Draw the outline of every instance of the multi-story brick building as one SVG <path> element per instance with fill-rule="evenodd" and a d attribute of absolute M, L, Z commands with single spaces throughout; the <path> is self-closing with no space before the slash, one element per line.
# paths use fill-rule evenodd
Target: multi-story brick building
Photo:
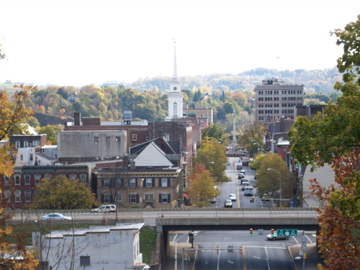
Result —
<path fill-rule="evenodd" d="M 92 189 L 92 165 L 68 165 L 52 166 L 48 166 L 16 166 L 13 171 L 14 173 L 11 177 L 1 176 L 3 180 L 1 187 L 4 195 L 7 199 L 8 203 L 7 207 L 14 209 L 27 209 L 33 201 L 35 191 L 43 178 L 52 178 L 62 174 L 72 180 L 78 179 Z"/>
<path fill-rule="evenodd" d="M 291 85 L 285 84 L 274 77 L 273 79 L 263 80 L 261 85 L 256 86 L 254 90 L 255 92 L 255 122 L 259 124 L 264 124 L 277 119 L 286 118 L 294 119 L 295 107 L 298 106 L 302 106 L 304 102 L 304 85 Z"/>

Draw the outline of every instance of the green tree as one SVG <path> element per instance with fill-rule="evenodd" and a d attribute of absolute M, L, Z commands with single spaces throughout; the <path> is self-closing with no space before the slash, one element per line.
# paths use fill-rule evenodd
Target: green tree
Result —
<path fill-rule="evenodd" d="M 223 142 L 224 140 L 224 129 L 220 126 L 216 124 L 212 124 L 202 130 L 202 138 L 209 137 L 217 139 L 219 142 Z"/>
<path fill-rule="evenodd" d="M 215 188 L 216 183 L 215 179 L 210 171 L 206 169 L 206 167 L 202 164 L 197 164 L 194 168 L 194 172 L 190 175 L 189 180 L 188 194 L 192 204 L 200 208 L 205 207 L 210 202 L 207 200 L 214 198 L 214 196 L 218 196 L 221 192 Z"/>
<path fill-rule="evenodd" d="M 321 187 L 316 180 L 312 180 L 312 192 L 325 203 L 325 208 L 318 210 L 320 214 L 320 227 L 319 246 L 327 269 L 356 269 L 360 263 L 360 256 L 359 237 L 354 234 L 360 230 L 360 151 L 359 147 L 360 137 L 359 123 L 360 119 L 360 72 L 359 68 L 360 60 L 360 46 L 358 41 L 360 37 L 360 14 L 357 21 L 347 24 L 344 30 L 338 29 L 331 33 L 336 36 L 338 45 L 343 45 L 344 54 L 337 61 L 337 67 L 343 75 L 343 83 L 337 82 L 334 88 L 342 93 L 335 103 L 331 102 L 326 106 L 324 115 L 319 114 L 311 119 L 304 117 L 299 117 L 288 134 L 292 146 L 291 153 L 301 164 L 310 165 L 312 170 L 317 166 L 322 166 L 326 163 L 330 164 L 335 173 L 335 181 L 338 187 L 331 186 L 327 188 Z"/>
<path fill-rule="evenodd" d="M 70 180 L 69 178 L 60 175 L 50 179 L 44 178 L 42 179 L 40 184 L 37 189 L 38 190 L 31 208 L 36 209 L 84 209 L 91 208 L 98 204 L 95 198 L 95 194 L 93 194 L 88 186 L 87 186 L 78 179 L 74 180 Z"/>
<path fill-rule="evenodd" d="M 207 137 L 203 139 L 203 140 L 199 150 L 198 151 L 195 160 L 195 164 L 203 164 L 206 168 L 212 172 L 213 176 L 217 182 L 227 182 L 231 180 L 226 176 L 225 172 L 227 165 L 227 160 L 225 152 L 225 148 L 224 144 L 219 143 L 217 139 Z"/>
<path fill-rule="evenodd" d="M 293 177 L 288 170 L 287 165 L 278 154 L 268 153 L 262 157 L 260 166 L 256 173 L 257 177 L 257 182 L 255 186 L 260 196 L 265 193 L 269 194 L 272 198 L 280 199 L 280 193 L 283 200 L 284 199 L 289 199 L 293 197 L 293 193 L 294 181 Z M 287 203 L 282 202 L 281 204 L 285 206 Z"/>
<path fill-rule="evenodd" d="M 39 128 L 38 133 L 41 134 L 46 134 L 47 136 L 47 140 L 48 144 L 52 144 L 56 145 L 57 143 L 57 133 L 63 130 L 63 126 L 60 124 L 58 125 L 48 125 L 44 127 Z"/>

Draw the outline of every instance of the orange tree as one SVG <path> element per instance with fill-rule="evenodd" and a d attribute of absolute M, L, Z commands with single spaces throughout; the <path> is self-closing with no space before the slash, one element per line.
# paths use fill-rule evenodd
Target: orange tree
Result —
<path fill-rule="evenodd" d="M 12 227 L 7 225 L 14 213 L 5 209 L 7 205 L 7 200 L 5 196 L 1 196 L 0 205 L 0 269 L 22 269 L 26 270 L 35 269 L 39 262 L 35 258 L 35 254 L 33 250 L 26 248 L 23 241 L 24 237 L 13 233 Z M 25 107 L 24 103 L 29 96 L 29 92 L 34 91 L 36 87 L 19 86 L 21 87 L 14 86 L 18 90 L 10 97 L 5 90 L 0 91 L 0 140 L 7 139 L 13 132 L 21 130 L 29 117 L 30 111 Z M 8 142 L 6 144 L 0 147 L 0 175 L 7 176 L 12 176 L 14 165 L 11 159 L 11 148 Z M 3 181 L 0 181 L 0 195 L 2 195 L 3 185 Z M 15 243 L 8 239 L 14 239 L 16 243 Z"/>
<path fill-rule="evenodd" d="M 193 173 L 190 175 L 189 180 L 188 194 L 191 200 L 192 205 L 201 208 L 209 204 L 208 200 L 213 198 L 219 195 L 221 193 L 215 187 L 216 183 L 215 179 L 210 171 L 206 169 L 205 165 L 201 164 L 197 164 L 194 168 Z"/>
<path fill-rule="evenodd" d="M 320 214 L 319 220 L 320 232 L 318 239 L 320 251 L 324 259 L 326 269 L 356 269 L 360 264 L 360 239 L 359 235 L 360 223 L 360 141 L 360 47 L 360 14 L 357 21 L 347 24 L 343 30 L 337 29 L 331 33 L 337 37 L 337 45 L 343 45 L 344 53 L 337 61 L 337 67 L 343 74 L 343 83 L 337 82 L 334 87 L 343 95 L 337 99 L 337 103 L 331 102 L 326 106 L 324 115 L 320 114 L 311 119 L 304 117 L 298 117 L 294 125 L 288 134 L 292 146 L 291 153 L 300 163 L 311 166 L 313 171 L 315 166 L 323 166 L 326 162 L 331 165 L 335 173 L 335 181 L 339 187 L 331 186 L 327 188 L 322 188 L 314 178 L 312 182 L 312 192 L 321 200 L 325 202 L 325 208 L 318 210 Z"/>

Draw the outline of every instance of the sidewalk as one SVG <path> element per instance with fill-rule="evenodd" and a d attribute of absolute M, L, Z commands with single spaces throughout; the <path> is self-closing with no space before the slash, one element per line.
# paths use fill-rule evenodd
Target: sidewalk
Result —
<path fill-rule="evenodd" d="M 180 243 L 170 242 L 169 246 L 169 250 L 167 262 L 164 268 L 164 269 L 169 270 L 175 270 L 175 244 L 177 247 L 177 270 L 181 270 L 182 268 L 182 260 L 183 248 L 186 249 L 190 249 L 192 244 L 188 243 Z M 196 252 L 195 250 L 187 250 L 183 252 L 189 254 L 188 255 L 189 260 L 186 262 L 184 262 L 184 269 L 188 269 L 189 270 L 193 269 L 194 264 L 195 260 Z M 194 248 L 197 248 L 197 245 L 194 245 Z"/>
<path fill-rule="evenodd" d="M 317 264 L 322 263 L 323 261 L 317 251 L 316 245 L 317 244 L 313 243 L 311 244 L 307 244 L 306 255 L 305 263 L 300 255 L 299 257 L 299 252 L 301 248 L 300 244 L 288 247 L 289 253 L 292 258 L 294 262 L 295 268 L 295 270 L 300 270 L 304 269 L 309 270 L 318 270 Z"/>
<path fill-rule="evenodd" d="M 317 264 L 322 262 L 322 260 L 317 252 L 316 244 L 315 243 L 311 244 L 307 244 L 305 264 L 303 264 L 302 256 L 299 256 L 299 252 L 301 248 L 301 244 L 288 247 L 289 254 L 292 258 L 295 267 L 294 270 L 318 270 Z M 169 270 L 176 270 L 175 263 L 175 242 L 170 242 L 169 246 L 169 250 L 167 262 L 164 269 Z M 191 243 L 177 243 L 177 270 L 182 270 L 182 258 L 183 249 L 191 249 Z M 184 269 L 191 270 L 193 269 L 196 254 L 196 250 L 187 250 L 183 253 L 187 253 L 190 259 L 186 262 L 184 262 Z M 193 248 L 198 248 L 195 244 Z"/>

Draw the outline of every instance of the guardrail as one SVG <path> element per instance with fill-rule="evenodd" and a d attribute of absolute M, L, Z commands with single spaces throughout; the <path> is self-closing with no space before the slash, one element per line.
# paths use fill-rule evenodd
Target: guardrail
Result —
<path fill-rule="evenodd" d="M 133 208 L 121 209 L 123 208 L 117 210 L 118 214 L 125 213 L 137 213 L 141 212 L 145 213 L 150 212 L 203 212 L 285 212 L 289 211 L 294 212 L 316 212 L 317 208 L 297 208 L 291 207 L 277 208 L 270 207 L 266 208 Z M 25 216 L 33 214 L 45 214 L 55 212 L 63 214 L 92 214 L 96 215 L 101 214 L 115 214 L 115 212 L 107 213 L 103 213 L 91 212 L 91 209 L 45 209 L 27 210 L 23 210 L 19 209 L 14 211 L 16 215 L 23 215 Z"/>

